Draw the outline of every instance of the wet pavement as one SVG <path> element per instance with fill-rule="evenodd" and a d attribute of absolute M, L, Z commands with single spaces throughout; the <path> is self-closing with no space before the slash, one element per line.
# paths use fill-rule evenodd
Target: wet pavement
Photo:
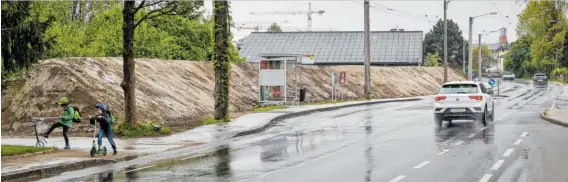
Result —
<path fill-rule="evenodd" d="M 499 181 L 552 181 L 568 181 L 568 174 L 565 170 L 568 166 L 568 147 L 565 143 L 568 133 L 566 128 L 548 123 L 540 119 L 539 113 L 552 106 L 554 98 L 560 93 L 562 87 L 552 84 L 548 90 L 533 89 L 532 85 L 506 82 L 505 97 L 497 100 L 495 120 L 485 127 L 476 122 L 466 121 L 455 121 L 451 126 L 446 124 L 441 128 L 434 128 L 432 109 L 432 98 L 419 101 L 381 104 L 348 108 L 288 119 L 263 132 L 198 146 L 163 152 L 158 155 L 149 155 L 130 161 L 75 171 L 66 172 L 41 181 L 296 181 L 434 181 L 438 182 Z M 196 151 L 202 151 L 208 155 L 195 159 L 195 155 L 187 155 Z"/>

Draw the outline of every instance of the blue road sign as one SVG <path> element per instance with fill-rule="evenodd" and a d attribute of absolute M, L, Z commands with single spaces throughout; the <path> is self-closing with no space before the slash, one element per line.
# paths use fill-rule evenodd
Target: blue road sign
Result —
<path fill-rule="evenodd" d="M 491 78 L 490 78 L 488 82 L 488 83 L 490 86 L 494 86 L 495 84 L 495 80 Z"/>

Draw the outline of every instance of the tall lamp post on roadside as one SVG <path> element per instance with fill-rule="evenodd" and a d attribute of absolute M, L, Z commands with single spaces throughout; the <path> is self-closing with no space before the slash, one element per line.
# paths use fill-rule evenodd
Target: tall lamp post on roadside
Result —
<path fill-rule="evenodd" d="M 488 15 L 495 15 L 498 13 L 496 12 L 492 12 L 483 14 L 477 16 L 469 17 L 469 39 L 468 44 L 469 48 L 468 67 L 468 80 L 473 80 L 472 73 L 472 64 L 473 58 L 472 34 L 473 29 L 472 31 L 473 20 L 476 18 Z M 480 74 L 479 76 L 481 76 Z"/>

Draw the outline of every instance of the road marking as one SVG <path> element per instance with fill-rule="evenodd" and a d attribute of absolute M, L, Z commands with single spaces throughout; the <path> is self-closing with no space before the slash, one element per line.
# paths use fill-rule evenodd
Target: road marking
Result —
<path fill-rule="evenodd" d="M 469 138 L 473 138 L 476 134 L 471 134 L 469 137 Z"/>
<path fill-rule="evenodd" d="M 425 166 L 431 162 L 429 161 L 425 161 L 421 163 L 414 167 L 414 169 L 419 169 Z"/>
<path fill-rule="evenodd" d="M 125 171 L 123 172 L 126 173 L 127 173 L 140 170 L 152 167 L 156 166 L 155 165 L 152 165 L 144 167 L 131 170 Z"/>
<path fill-rule="evenodd" d="M 397 182 L 401 180 L 407 176 L 404 175 L 400 175 L 395 178 L 389 181 L 390 182 Z"/>
<path fill-rule="evenodd" d="M 492 174 L 486 174 L 478 181 L 481 182 L 485 182 L 489 181 L 489 180 L 492 176 Z"/>
<path fill-rule="evenodd" d="M 524 139 L 517 139 L 514 143 L 514 145 L 519 145 L 522 141 Z"/>
<path fill-rule="evenodd" d="M 526 137 L 528 134 L 528 132 L 523 132 L 521 135 L 521 137 Z"/>
<path fill-rule="evenodd" d="M 492 166 L 491 170 L 495 170 L 499 169 L 499 168 L 504 162 L 504 160 L 499 160 Z"/>
<path fill-rule="evenodd" d="M 443 151 L 438 153 L 438 155 L 442 155 L 450 151 L 450 149 L 444 149 Z"/>
<path fill-rule="evenodd" d="M 460 145 L 465 141 L 457 141 L 459 142 L 455 143 L 455 145 Z"/>
<path fill-rule="evenodd" d="M 503 155 L 505 157 L 507 157 L 511 155 L 514 151 L 514 149 L 512 148 L 508 148 L 510 149 L 507 149 Z"/>
<path fill-rule="evenodd" d="M 482 131 L 486 129 L 488 127 L 484 127 L 482 128 L 478 129 L 481 131 Z"/>

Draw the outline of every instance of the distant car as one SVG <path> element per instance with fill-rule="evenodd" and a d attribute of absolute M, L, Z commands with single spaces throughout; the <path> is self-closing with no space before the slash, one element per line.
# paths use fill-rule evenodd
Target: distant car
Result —
<path fill-rule="evenodd" d="M 470 81 L 463 81 L 461 82 L 449 82 L 443 85 L 439 93 L 435 98 L 434 108 L 435 124 L 438 128 L 442 125 L 443 121 L 448 121 L 451 125 L 452 120 L 471 120 L 478 121 L 485 126 L 487 125 L 487 120 L 493 120 L 495 114 L 494 107 L 494 101 L 491 95 L 493 91 L 488 89 L 483 83 Z"/>
<path fill-rule="evenodd" d="M 533 86 L 537 88 L 547 88 L 548 86 L 548 79 L 546 75 L 547 74 L 542 73 L 538 73 L 533 76 Z"/>
<path fill-rule="evenodd" d="M 504 72 L 502 76 L 502 79 L 506 81 L 506 80 L 513 81 L 515 80 L 515 74 L 511 72 Z"/>

